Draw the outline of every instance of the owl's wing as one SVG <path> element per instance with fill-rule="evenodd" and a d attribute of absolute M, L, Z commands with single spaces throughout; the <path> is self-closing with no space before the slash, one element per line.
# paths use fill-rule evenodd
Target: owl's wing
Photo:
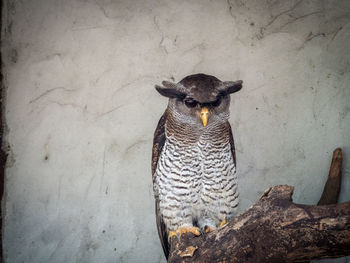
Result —
<path fill-rule="evenodd" d="M 152 176 L 153 184 L 155 184 L 155 179 L 156 175 L 155 173 L 160 154 L 161 154 L 165 141 L 165 124 L 166 118 L 164 114 L 159 121 L 156 129 L 154 135 L 152 154 Z M 163 249 L 165 255 L 168 260 L 169 250 L 168 237 L 165 224 L 161 215 L 159 205 L 159 199 L 157 195 L 155 195 L 155 206 L 156 218 L 158 233 Z"/>
<path fill-rule="evenodd" d="M 236 157 L 235 148 L 233 136 L 231 126 L 228 122 L 229 130 L 229 141 L 231 146 L 231 150 L 234 162 L 235 168 L 236 166 Z"/>
<path fill-rule="evenodd" d="M 152 153 L 152 174 L 153 184 L 155 180 L 155 173 L 159 157 L 163 148 L 165 141 L 165 124 L 166 118 L 164 113 L 163 115 L 159 121 L 156 129 L 154 135 Z"/>

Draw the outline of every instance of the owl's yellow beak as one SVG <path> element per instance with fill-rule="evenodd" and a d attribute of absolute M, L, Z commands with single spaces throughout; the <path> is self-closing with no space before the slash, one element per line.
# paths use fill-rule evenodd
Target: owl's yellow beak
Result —
<path fill-rule="evenodd" d="M 202 121 L 204 128 L 207 124 L 208 120 L 209 112 L 208 108 L 204 107 L 201 110 L 200 117 Z"/>

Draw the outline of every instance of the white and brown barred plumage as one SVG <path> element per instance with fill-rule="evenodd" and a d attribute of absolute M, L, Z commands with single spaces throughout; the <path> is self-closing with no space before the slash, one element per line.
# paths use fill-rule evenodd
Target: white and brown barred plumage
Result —
<path fill-rule="evenodd" d="M 168 233 L 182 227 L 198 226 L 201 230 L 206 227 L 215 228 L 219 226 L 221 222 L 233 216 L 238 205 L 238 199 L 236 175 L 236 163 L 234 143 L 231 128 L 228 121 L 229 115 L 230 94 L 240 90 L 242 86 L 242 81 L 230 82 L 223 82 L 212 76 L 201 74 L 197 74 L 186 77 L 177 84 L 164 81 L 162 86 L 155 87 L 163 96 L 169 97 L 169 104 L 159 122 L 154 135 L 152 158 L 152 170 L 154 191 L 156 203 L 156 213 L 158 232 L 166 258 L 169 254 Z M 201 111 L 208 108 L 208 124 L 201 120 Z"/>

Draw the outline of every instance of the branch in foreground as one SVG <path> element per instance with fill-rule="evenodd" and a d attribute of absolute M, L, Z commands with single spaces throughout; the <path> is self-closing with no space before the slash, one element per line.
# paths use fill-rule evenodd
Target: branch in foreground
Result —
<path fill-rule="evenodd" d="M 319 206 L 312 206 L 292 203 L 293 187 L 284 185 L 271 188 L 266 191 L 257 203 L 241 215 L 234 219 L 221 229 L 196 237 L 190 234 L 183 235 L 180 243 L 175 236 L 171 241 L 171 252 L 168 262 L 278 262 L 303 262 L 314 259 L 342 257 L 350 254 L 350 202 L 335 205 Z"/>

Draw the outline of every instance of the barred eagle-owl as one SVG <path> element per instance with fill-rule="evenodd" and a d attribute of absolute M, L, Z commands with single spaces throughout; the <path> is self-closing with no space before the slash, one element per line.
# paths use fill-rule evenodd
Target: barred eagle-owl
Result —
<path fill-rule="evenodd" d="M 228 219 L 233 216 L 238 205 L 235 150 L 231 127 L 228 121 L 229 116 L 230 94 L 239 91 L 242 87 L 242 81 L 227 81 L 223 82 L 213 76 L 202 74 L 186 76 L 177 84 L 166 81 L 162 82 L 163 86 L 156 85 L 157 91 L 162 95 L 169 98 L 168 106 L 159 122 L 154 135 L 152 158 L 152 171 L 158 233 L 164 250 L 165 256 L 168 257 L 169 251 L 169 238 L 174 235 L 178 236 L 189 231 L 199 236 L 201 230 L 209 231 L 225 224 Z"/>

